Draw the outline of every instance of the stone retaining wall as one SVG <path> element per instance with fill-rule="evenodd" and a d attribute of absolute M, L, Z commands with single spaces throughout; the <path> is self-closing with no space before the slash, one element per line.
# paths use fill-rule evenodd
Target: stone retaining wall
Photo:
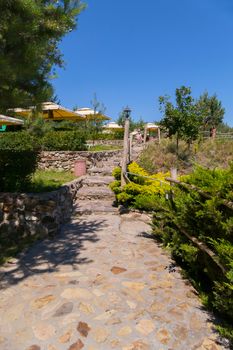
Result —
<path fill-rule="evenodd" d="M 86 159 L 87 163 L 87 169 L 93 166 L 97 166 L 98 163 L 119 157 L 122 153 L 122 150 L 115 150 L 113 151 L 101 151 L 97 152 L 81 151 L 45 151 L 41 152 L 39 161 L 38 165 L 39 169 L 47 169 L 64 170 L 68 171 L 69 170 L 73 171 L 74 169 L 75 160 Z"/>
<path fill-rule="evenodd" d="M 123 140 L 96 140 L 93 142 L 92 140 L 88 140 L 87 143 L 89 145 L 107 145 L 118 146 L 123 147 Z"/>
<path fill-rule="evenodd" d="M 32 235 L 36 235 L 42 238 L 50 235 L 54 235 L 59 229 L 61 224 L 68 221 L 71 215 L 74 203 L 77 197 L 77 192 L 82 185 L 83 177 L 82 177 L 64 185 L 56 191 L 36 194 L 26 193 L 0 193 L 0 231 L 1 239 L 11 239 L 11 237 L 18 240 L 25 238 Z"/>

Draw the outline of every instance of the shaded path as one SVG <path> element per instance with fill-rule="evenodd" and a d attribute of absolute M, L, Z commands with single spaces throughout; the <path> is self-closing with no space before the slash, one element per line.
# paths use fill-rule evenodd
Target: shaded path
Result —
<path fill-rule="evenodd" d="M 212 325 L 207 314 L 203 309 L 191 286 L 182 279 L 178 269 L 170 273 L 168 267 L 171 263 L 169 256 L 152 240 L 146 237 L 150 229 L 143 215 L 131 214 L 121 215 L 110 213 L 98 213 L 73 219 L 72 223 L 63 227 L 63 231 L 52 241 L 47 240 L 37 244 L 16 264 L 8 268 L 1 280 L 2 290 L 0 294 L 0 350 L 7 350 L 109 350 L 113 349 L 132 350 L 166 350 L 171 349 L 198 350 L 216 350 L 222 348 L 214 342 L 215 335 L 211 329 Z"/>

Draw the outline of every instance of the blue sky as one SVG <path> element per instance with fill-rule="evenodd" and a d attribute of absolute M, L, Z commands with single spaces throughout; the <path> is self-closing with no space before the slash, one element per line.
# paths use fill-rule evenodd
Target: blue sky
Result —
<path fill-rule="evenodd" d="M 87 8 L 80 16 L 77 30 L 69 34 L 60 45 L 66 63 L 65 70 L 58 70 L 58 77 L 53 83 L 57 94 L 62 104 L 70 108 L 76 105 L 83 107 L 89 106 L 95 92 L 98 99 L 106 105 L 106 113 L 115 120 L 124 106 L 130 105 L 134 119 L 142 118 L 147 121 L 158 121 L 161 117 L 158 107 L 158 96 L 166 94 L 173 96 L 176 88 L 185 85 L 191 87 L 195 98 L 206 90 L 211 94 L 216 93 L 226 110 L 225 121 L 233 127 L 233 0 L 90 0 L 86 0 Z"/>

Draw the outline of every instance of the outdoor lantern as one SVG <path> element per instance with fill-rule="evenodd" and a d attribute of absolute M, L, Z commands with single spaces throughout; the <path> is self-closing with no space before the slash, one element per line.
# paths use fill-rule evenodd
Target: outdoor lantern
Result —
<path fill-rule="evenodd" d="M 127 106 L 124 110 L 124 115 L 125 119 L 129 119 L 131 111 L 131 109 Z"/>

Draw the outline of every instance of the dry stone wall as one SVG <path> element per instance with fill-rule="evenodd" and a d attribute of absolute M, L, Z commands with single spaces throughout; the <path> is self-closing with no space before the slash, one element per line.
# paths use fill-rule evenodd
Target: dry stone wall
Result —
<path fill-rule="evenodd" d="M 100 165 L 98 164 L 104 162 L 120 157 L 122 153 L 122 150 L 115 150 L 113 151 L 101 151 L 97 152 L 81 151 L 45 151 L 41 152 L 38 165 L 39 169 L 44 169 L 48 170 L 50 169 L 72 171 L 74 170 L 74 165 L 76 161 L 81 159 L 85 159 L 87 163 L 87 169 Z"/>
<path fill-rule="evenodd" d="M 35 235 L 42 238 L 47 236 L 54 235 L 59 229 L 61 224 L 69 220 L 73 209 L 73 204 L 77 197 L 77 193 L 82 184 L 84 178 L 82 177 L 66 184 L 57 190 L 51 192 L 35 194 L 31 193 L 0 193 L 0 237 L 10 239 L 12 237 L 19 240 L 28 236 Z"/>

